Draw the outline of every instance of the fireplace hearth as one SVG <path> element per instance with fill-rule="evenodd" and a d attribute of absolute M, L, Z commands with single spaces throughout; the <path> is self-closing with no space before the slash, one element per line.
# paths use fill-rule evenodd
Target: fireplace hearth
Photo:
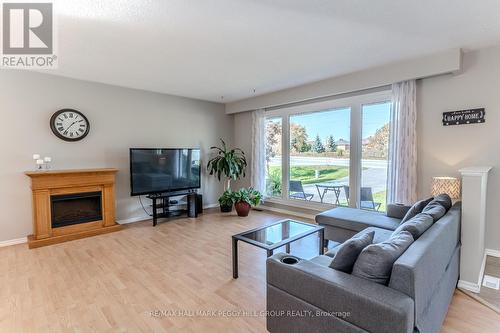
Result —
<path fill-rule="evenodd" d="M 102 220 L 102 192 L 89 192 L 83 193 L 61 195 L 51 195 L 51 220 L 52 228 L 56 228 L 65 226 Z"/>
<path fill-rule="evenodd" d="M 118 169 L 85 169 L 83 170 L 63 170 L 31 171 L 24 173 L 31 178 L 31 184 L 33 203 L 33 234 L 28 236 L 29 249 L 117 231 L 123 228 L 115 221 L 115 175 Z"/>

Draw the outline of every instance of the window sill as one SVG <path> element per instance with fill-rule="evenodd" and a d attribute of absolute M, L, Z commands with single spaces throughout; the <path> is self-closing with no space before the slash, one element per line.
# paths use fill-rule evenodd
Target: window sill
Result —
<path fill-rule="evenodd" d="M 264 204 L 267 203 L 277 204 L 289 207 L 293 207 L 310 210 L 314 211 L 321 212 L 335 208 L 337 206 L 333 204 L 314 202 L 302 200 L 289 199 L 285 199 L 276 197 L 269 197 L 265 199 Z"/>

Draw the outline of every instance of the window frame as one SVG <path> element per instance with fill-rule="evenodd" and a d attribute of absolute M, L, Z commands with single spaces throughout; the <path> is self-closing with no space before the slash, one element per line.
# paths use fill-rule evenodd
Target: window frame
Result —
<path fill-rule="evenodd" d="M 385 90 L 377 92 L 357 95 L 303 104 L 270 110 L 266 110 L 266 118 L 281 118 L 282 126 L 282 159 L 281 163 L 282 171 L 282 190 L 281 197 L 272 196 L 266 197 L 267 202 L 308 209 L 323 210 L 332 208 L 336 206 L 332 203 L 322 203 L 310 201 L 305 201 L 289 198 L 290 156 L 290 117 L 299 114 L 307 114 L 338 109 L 350 108 L 350 136 L 349 185 L 351 189 L 356 189 L 350 193 L 349 206 L 355 208 L 359 206 L 361 179 L 362 135 L 362 109 L 364 105 L 383 103 L 391 101 L 391 90 Z"/>

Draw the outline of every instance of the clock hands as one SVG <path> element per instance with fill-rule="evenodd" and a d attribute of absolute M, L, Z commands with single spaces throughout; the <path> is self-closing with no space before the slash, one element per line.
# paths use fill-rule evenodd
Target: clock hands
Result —
<path fill-rule="evenodd" d="M 72 123 L 65 131 L 68 131 L 76 122 L 76 121 Z"/>
<path fill-rule="evenodd" d="M 78 120 L 80 121 L 75 121 L 66 129 L 64 130 L 67 131 L 75 124 L 84 121 L 82 120 Z"/>

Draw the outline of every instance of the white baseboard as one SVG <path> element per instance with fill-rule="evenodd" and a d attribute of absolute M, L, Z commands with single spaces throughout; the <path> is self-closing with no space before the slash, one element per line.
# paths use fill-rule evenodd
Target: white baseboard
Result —
<path fill-rule="evenodd" d="M 21 237 L 23 238 L 14 239 L 10 240 L 0 241 L 0 247 L 4 247 L 14 245 L 20 244 L 27 243 L 27 237 Z"/>
<path fill-rule="evenodd" d="M 474 283 L 469 282 L 467 281 L 459 280 L 458 283 L 457 287 L 461 289 L 466 289 L 464 290 L 470 291 L 474 293 L 479 293 L 480 291 L 480 286 Z"/>
<path fill-rule="evenodd" d="M 486 249 L 485 252 L 485 254 L 489 256 L 498 257 L 500 258 L 500 251 L 491 249 Z"/>
<path fill-rule="evenodd" d="M 259 209 L 280 213 L 290 215 L 314 220 L 315 216 L 316 215 L 302 213 L 293 211 L 291 210 L 284 209 L 273 207 L 271 207 L 262 205 L 257 208 Z"/>
<path fill-rule="evenodd" d="M 119 220 L 115 221 L 119 224 L 126 224 L 138 222 L 145 221 L 153 218 L 148 215 L 144 215 L 142 216 L 134 217 L 126 219 Z"/>
<path fill-rule="evenodd" d="M 204 209 L 215 208 L 221 206 L 217 203 L 215 203 L 213 204 L 204 205 L 203 208 Z"/>
<path fill-rule="evenodd" d="M 140 222 L 153 219 L 152 218 L 152 217 L 148 215 L 144 215 L 136 217 L 135 217 L 119 220 L 116 222 L 119 224 L 127 224 L 131 223 Z M 209 204 L 203 206 L 203 209 L 207 209 L 212 208 L 219 207 L 219 204 Z"/>

